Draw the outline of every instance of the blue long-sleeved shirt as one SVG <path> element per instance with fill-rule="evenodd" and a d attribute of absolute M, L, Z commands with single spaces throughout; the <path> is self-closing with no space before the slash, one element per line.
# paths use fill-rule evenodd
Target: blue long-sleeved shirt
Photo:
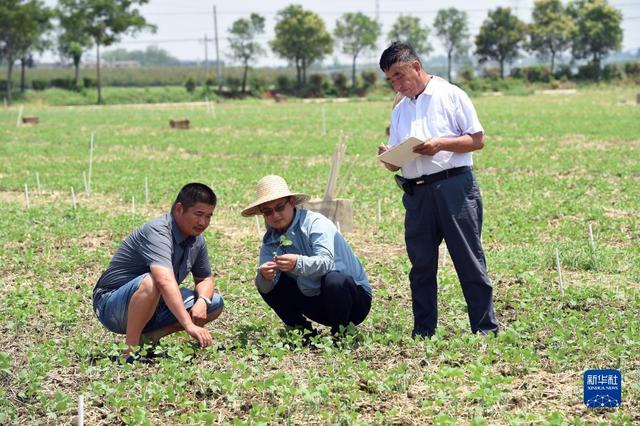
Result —
<path fill-rule="evenodd" d="M 362 286 L 368 294 L 372 296 L 372 289 L 361 263 L 344 238 L 330 220 L 319 213 L 297 208 L 292 223 L 284 234 L 267 225 L 267 229 L 260 252 L 259 265 L 272 260 L 276 251 L 278 255 L 287 253 L 298 255 L 296 267 L 291 271 L 285 273 L 296 279 L 298 287 L 305 296 L 315 296 L 321 293 L 321 278 L 329 272 L 336 271 L 349 275 L 353 278 L 356 284 Z M 277 271 L 274 280 L 267 280 L 258 272 L 255 279 L 256 286 L 263 293 L 268 293 L 273 289 L 279 279 L 281 271 Z M 280 247 L 280 235 L 286 235 L 293 244 L 289 246 Z"/>

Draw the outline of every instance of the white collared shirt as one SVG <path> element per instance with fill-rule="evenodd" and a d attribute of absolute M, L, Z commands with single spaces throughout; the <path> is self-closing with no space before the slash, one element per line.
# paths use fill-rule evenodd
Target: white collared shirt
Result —
<path fill-rule="evenodd" d="M 467 94 L 461 89 L 445 80 L 434 76 L 430 80 L 425 89 L 416 99 L 404 98 L 393 109 L 390 129 L 389 146 L 393 147 L 410 137 L 415 137 L 422 140 L 440 137 L 455 137 L 484 131 L 480 123 L 473 105 Z M 414 178 L 435 173 L 457 167 L 473 165 L 471 152 L 467 153 L 456 153 L 448 151 L 441 151 L 433 156 L 421 156 L 402 166 L 402 175 L 406 178 Z"/>

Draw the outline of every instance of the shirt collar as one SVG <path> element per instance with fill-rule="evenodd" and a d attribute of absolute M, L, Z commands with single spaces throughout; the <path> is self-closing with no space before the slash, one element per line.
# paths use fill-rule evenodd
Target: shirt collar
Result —
<path fill-rule="evenodd" d="M 425 87 L 422 92 L 421 92 L 413 98 L 410 99 L 415 102 L 422 94 L 429 96 L 433 95 L 434 91 L 433 84 L 432 85 L 433 80 L 433 76 L 429 74 L 429 77 L 425 86 Z"/>

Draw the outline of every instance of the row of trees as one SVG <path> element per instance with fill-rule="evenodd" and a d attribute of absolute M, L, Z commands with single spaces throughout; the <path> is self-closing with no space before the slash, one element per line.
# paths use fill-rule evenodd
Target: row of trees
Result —
<path fill-rule="evenodd" d="M 23 73 L 34 54 L 55 46 L 62 55 L 72 60 L 75 68 L 76 85 L 79 78 L 79 66 L 83 53 L 94 46 L 96 47 L 98 103 L 102 103 L 100 71 L 100 48 L 114 44 L 123 34 L 132 34 L 145 29 L 155 31 L 155 27 L 147 22 L 135 7 L 148 3 L 149 0 L 59 0 L 56 8 L 49 8 L 40 0 L 1 0 L 0 5 L 0 61 L 7 62 L 7 78 L 6 82 L 7 100 L 11 103 L 12 91 L 12 72 L 14 64 L 18 59 L 21 63 Z M 49 37 L 55 20 L 55 37 Z"/>
<path fill-rule="evenodd" d="M 100 69 L 100 48 L 116 43 L 122 35 L 147 30 L 156 31 L 136 9 L 150 0 L 59 0 L 56 8 L 47 8 L 41 0 L 1 0 L 0 5 L 0 60 L 7 63 L 7 96 L 11 102 L 12 69 L 15 62 L 20 61 L 23 74 L 34 53 L 55 47 L 62 56 L 70 59 L 74 63 L 76 84 L 79 77 L 79 67 L 83 53 L 96 46 L 98 103 L 102 103 Z M 603 0 L 571 0 L 566 7 L 558 0 L 535 0 L 531 24 L 525 24 L 507 8 L 499 7 L 490 11 L 475 39 L 475 52 L 480 62 L 498 61 L 503 79 L 505 64 L 511 63 L 524 50 L 550 57 L 552 73 L 557 55 L 570 50 L 574 59 L 587 59 L 600 71 L 602 58 L 611 51 L 619 49 L 622 42 L 621 13 Z M 352 58 L 352 87 L 356 86 L 356 62 L 363 52 L 375 48 L 382 31 L 380 23 L 362 13 L 346 13 L 337 20 L 333 34 L 328 33 L 324 22 L 319 15 L 298 5 L 290 5 L 278 12 L 275 27 L 275 38 L 268 43 L 272 51 L 295 66 L 298 87 L 306 84 L 308 67 L 333 52 L 334 46 Z M 229 29 L 228 37 L 231 56 L 244 66 L 241 91 L 245 91 L 249 65 L 267 51 L 256 39 L 265 32 L 265 18 L 252 13 L 249 17 L 236 20 Z M 454 8 L 439 10 L 432 25 L 435 33 L 445 48 L 448 60 L 448 76 L 451 80 L 451 65 L 454 57 L 466 55 L 471 47 L 467 13 Z M 387 35 L 388 40 L 401 40 L 412 44 L 420 55 L 425 56 L 432 52 L 431 29 L 414 16 L 400 15 Z M 48 36 L 53 27 L 55 23 L 55 37 Z"/>
<path fill-rule="evenodd" d="M 507 7 L 499 7 L 490 11 L 475 39 L 475 53 L 481 63 L 493 60 L 499 62 L 501 78 L 504 78 L 505 64 L 511 63 L 525 50 L 543 57 L 550 57 L 550 69 L 553 74 L 557 55 L 570 50 L 574 60 L 587 59 L 599 75 L 603 57 L 612 51 L 620 49 L 622 43 L 621 12 L 608 4 L 606 0 L 571 0 L 566 7 L 560 0 L 535 0 L 531 24 L 525 24 Z M 299 86 L 306 83 L 306 69 L 312 63 L 333 52 L 334 45 L 338 46 L 341 52 L 352 57 L 352 85 L 355 86 L 357 58 L 368 49 L 374 49 L 381 34 L 381 24 L 363 13 L 346 13 L 338 19 L 332 36 L 326 29 L 320 16 L 297 5 L 292 5 L 278 12 L 274 41 L 269 42 L 273 52 L 295 64 Z M 448 77 L 451 81 L 451 65 L 454 57 L 466 55 L 471 47 L 467 13 L 455 8 L 439 10 L 433 23 L 436 35 L 445 48 L 448 62 Z M 233 26 L 230 32 L 231 49 L 234 57 L 241 60 L 246 70 L 251 59 L 265 51 L 254 39 L 264 31 L 264 18 L 254 14 L 248 19 L 239 19 Z M 418 17 L 400 15 L 388 33 L 388 41 L 401 40 L 412 44 L 418 53 L 425 56 L 432 52 L 429 27 L 423 25 Z"/>

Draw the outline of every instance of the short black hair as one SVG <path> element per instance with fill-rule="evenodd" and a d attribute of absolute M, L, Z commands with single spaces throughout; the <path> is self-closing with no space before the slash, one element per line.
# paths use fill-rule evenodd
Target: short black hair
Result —
<path fill-rule="evenodd" d="M 192 207 L 197 203 L 201 202 L 210 205 L 215 206 L 217 203 L 217 197 L 213 190 L 205 184 L 192 182 L 185 185 L 179 192 L 171 210 L 173 212 L 177 204 L 180 203 L 185 207 L 185 211 Z"/>
<path fill-rule="evenodd" d="M 400 41 L 394 41 L 388 48 L 384 50 L 381 56 L 379 64 L 382 71 L 385 72 L 389 70 L 395 63 L 410 62 L 417 61 L 422 66 L 420 59 L 411 45 Z"/>

